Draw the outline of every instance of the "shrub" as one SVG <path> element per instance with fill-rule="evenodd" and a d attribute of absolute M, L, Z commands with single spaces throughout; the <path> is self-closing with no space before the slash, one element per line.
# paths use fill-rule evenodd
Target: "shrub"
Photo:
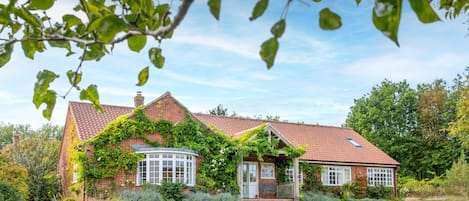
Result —
<path fill-rule="evenodd" d="M 367 195 L 369 198 L 373 198 L 378 199 L 385 198 L 389 196 L 390 196 L 391 192 L 392 192 L 392 188 L 390 187 L 386 187 L 382 185 L 378 185 L 380 186 L 369 186 L 367 189 Z"/>
<path fill-rule="evenodd" d="M 63 200 L 64 201 L 76 201 L 74 198 L 68 197 Z"/>
<path fill-rule="evenodd" d="M 185 196 L 187 197 L 182 200 L 185 201 L 238 201 L 239 199 L 240 198 L 236 195 L 234 195 L 227 193 L 225 193 L 214 195 L 207 194 L 207 193 L 198 192 L 194 194 L 189 194 Z"/>
<path fill-rule="evenodd" d="M 189 194 L 185 196 L 187 197 L 182 200 L 184 201 L 213 201 L 213 197 L 209 194 L 201 192 L 197 192 L 194 194 Z"/>
<path fill-rule="evenodd" d="M 444 183 L 444 179 L 443 181 L 440 177 L 436 177 L 430 180 L 420 180 L 420 181 L 410 177 L 403 177 L 399 179 L 399 195 L 403 197 L 412 195 L 414 196 L 418 196 L 422 197 L 440 195 L 445 194 L 445 190 L 443 189 Z"/>
<path fill-rule="evenodd" d="M 218 194 L 214 196 L 214 201 L 238 201 L 239 199 L 240 198 L 236 195 L 233 195 L 229 193 L 220 193 L 222 194 Z"/>
<path fill-rule="evenodd" d="M 163 181 L 165 182 L 162 182 L 160 187 L 159 188 L 161 195 L 165 201 L 181 201 L 184 197 L 184 195 L 182 191 L 187 186 L 183 183 L 175 183 L 169 182 Z"/>
<path fill-rule="evenodd" d="M 458 161 L 454 163 L 453 164 L 450 170 L 447 171 L 447 182 L 445 186 L 447 191 L 450 193 L 454 194 L 459 195 L 469 196 L 469 166 L 465 160 L 465 156 L 463 151 Z"/>
<path fill-rule="evenodd" d="M 117 200 L 122 201 L 163 201 L 163 200 L 159 192 L 151 188 L 145 188 L 141 191 L 128 191 L 126 190 L 122 191 L 122 192 L 119 199 Z"/>
<path fill-rule="evenodd" d="M 21 193 L 15 188 L 5 183 L 0 183 L 0 200 L 5 201 L 23 201 L 24 199 Z"/>
<path fill-rule="evenodd" d="M 329 193 L 317 192 L 305 191 L 301 197 L 300 201 L 339 201 L 341 200 L 335 197 L 331 194 Z"/>
<path fill-rule="evenodd" d="M 364 198 L 362 199 L 357 200 L 360 201 L 388 201 L 385 199 L 378 199 L 368 198 Z"/>
<path fill-rule="evenodd" d="M 352 191 L 356 199 L 357 198 L 365 198 L 367 195 L 367 188 L 368 186 L 367 181 L 367 177 L 365 176 L 357 176 L 357 177 L 352 183 Z"/>

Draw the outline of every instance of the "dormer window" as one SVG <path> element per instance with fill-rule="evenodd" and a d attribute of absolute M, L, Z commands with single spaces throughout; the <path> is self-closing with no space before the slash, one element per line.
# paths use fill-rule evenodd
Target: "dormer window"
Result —
<path fill-rule="evenodd" d="M 359 148 L 363 147 L 357 142 L 351 138 L 347 138 L 347 141 L 353 145 L 354 146 L 358 148 Z"/>

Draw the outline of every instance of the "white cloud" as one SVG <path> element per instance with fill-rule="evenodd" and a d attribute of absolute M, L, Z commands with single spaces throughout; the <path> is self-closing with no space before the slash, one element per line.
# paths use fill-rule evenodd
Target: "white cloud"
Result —
<path fill-rule="evenodd" d="M 427 50 L 412 48 L 407 48 L 403 47 L 400 51 L 396 51 L 392 53 L 386 53 L 375 55 L 372 54 L 364 58 L 345 66 L 344 73 L 350 75 L 359 77 L 376 82 L 378 82 L 386 78 L 391 80 L 398 81 L 405 79 L 411 82 L 427 82 L 439 78 L 447 78 L 451 79 L 455 76 L 454 72 L 459 70 L 461 73 L 464 68 L 464 66 L 468 64 L 463 54 L 467 55 L 467 53 L 461 52 L 461 55 L 454 53 L 431 53 Z"/>
<path fill-rule="evenodd" d="M 244 82 L 228 77 L 229 76 L 210 79 L 212 80 L 198 78 L 178 73 L 175 73 L 168 70 L 168 71 L 163 72 L 161 73 L 162 75 L 170 78 L 177 81 L 189 83 L 206 86 L 217 88 L 238 89 L 247 87 L 249 85 L 245 82 Z"/>

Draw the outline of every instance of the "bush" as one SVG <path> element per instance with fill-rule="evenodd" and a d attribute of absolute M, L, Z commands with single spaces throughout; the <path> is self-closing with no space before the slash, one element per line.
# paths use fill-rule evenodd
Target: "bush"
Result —
<path fill-rule="evenodd" d="M 332 194 L 328 193 L 318 192 L 305 191 L 302 195 L 300 200 L 303 201 L 339 201 L 341 200 L 335 197 Z"/>
<path fill-rule="evenodd" d="M 403 197 L 410 196 L 410 195 L 415 196 L 423 197 L 430 196 L 442 195 L 445 194 L 445 190 L 443 189 L 444 183 L 444 179 L 443 181 L 440 177 L 436 177 L 430 180 L 420 180 L 420 181 L 410 177 L 403 177 L 399 179 L 399 195 Z"/>
<path fill-rule="evenodd" d="M 64 201 L 76 201 L 74 198 L 68 197 L 63 200 Z"/>
<path fill-rule="evenodd" d="M 15 188 L 5 183 L 0 183 L 0 200 L 5 201 L 23 201 L 24 199 L 21 193 Z"/>
<path fill-rule="evenodd" d="M 187 186 L 183 183 L 176 183 L 168 182 L 164 181 L 166 182 L 162 182 L 160 187 L 159 188 L 161 195 L 165 201 L 181 201 L 184 197 L 184 195 L 182 191 Z"/>
<path fill-rule="evenodd" d="M 362 199 L 357 200 L 360 201 L 388 201 L 385 199 L 378 199 L 368 198 L 364 198 Z"/>
<path fill-rule="evenodd" d="M 445 186 L 446 189 L 449 193 L 458 195 L 469 196 L 469 166 L 465 160 L 465 156 L 463 151 L 458 161 L 454 163 L 453 164 L 450 170 L 447 171 L 447 182 Z"/>
<path fill-rule="evenodd" d="M 390 196 L 391 192 L 392 192 L 392 188 L 390 187 L 386 187 L 382 185 L 378 185 L 380 186 L 369 186 L 367 189 L 367 195 L 369 198 L 373 198 L 378 199 L 385 198 L 389 196 Z"/>
<path fill-rule="evenodd" d="M 194 194 L 189 194 L 185 196 L 187 197 L 182 200 L 185 201 L 238 201 L 239 199 L 240 198 L 236 195 L 234 195 L 227 193 L 225 193 L 214 195 L 207 194 L 207 193 L 198 192 Z"/>
<path fill-rule="evenodd" d="M 117 200 L 122 201 L 163 201 L 163 200 L 159 192 L 151 188 L 145 188 L 141 191 L 128 191 L 126 190 L 122 191 L 122 192 L 119 199 Z"/>
<path fill-rule="evenodd" d="M 200 192 L 196 192 L 195 194 L 189 194 L 185 196 L 187 197 L 182 200 L 184 201 L 213 201 L 213 197 L 209 194 Z"/>

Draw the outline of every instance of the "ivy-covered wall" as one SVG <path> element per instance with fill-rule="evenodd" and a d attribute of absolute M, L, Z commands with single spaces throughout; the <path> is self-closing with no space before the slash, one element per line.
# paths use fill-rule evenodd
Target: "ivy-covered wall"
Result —
<path fill-rule="evenodd" d="M 197 172 L 197 190 L 209 192 L 228 192 L 239 195 L 239 187 L 237 183 L 237 168 L 242 156 L 256 156 L 260 162 L 263 155 L 279 156 L 278 140 L 269 138 L 264 125 L 249 131 L 239 138 L 230 139 L 215 129 L 210 130 L 192 119 L 190 114 L 186 112 L 186 119 L 176 123 L 162 119 L 153 121 L 149 119 L 141 108 L 137 108 L 134 112 L 133 119 L 126 116 L 119 117 L 94 137 L 75 147 L 73 157 L 74 163 L 79 164 L 79 174 L 80 182 L 89 190 L 88 194 L 96 193 L 99 182 L 106 180 L 111 181 L 119 174 L 135 175 L 138 161 L 143 159 L 143 155 L 134 153 L 129 146 L 124 146 L 127 141 L 137 139 L 149 145 L 156 147 L 170 147 L 194 150 L 199 154 Z M 301 155 L 305 152 L 303 148 L 282 147 L 287 160 Z M 135 180 L 135 176 L 130 176 L 129 179 Z M 118 186 L 124 184 L 112 184 Z"/>

